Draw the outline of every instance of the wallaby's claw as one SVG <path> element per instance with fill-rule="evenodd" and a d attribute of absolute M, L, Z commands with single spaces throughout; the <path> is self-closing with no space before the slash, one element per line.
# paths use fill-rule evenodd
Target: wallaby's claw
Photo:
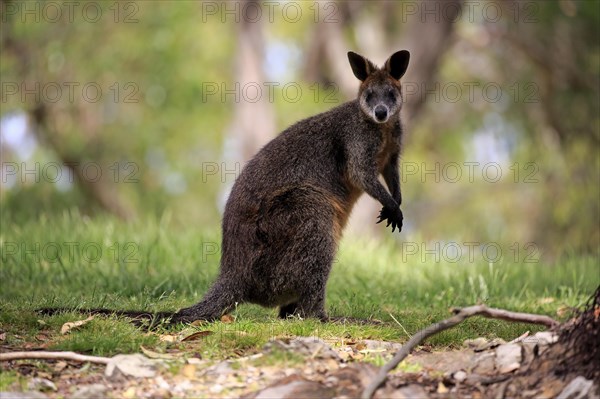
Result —
<path fill-rule="evenodd" d="M 391 210 L 385 207 L 383 207 L 380 212 L 379 217 L 378 223 L 383 222 L 381 221 L 387 220 L 386 228 L 391 225 L 392 229 L 393 233 L 397 227 L 400 233 L 402 226 L 403 216 L 401 211 L 398 207 L 398 209 Z"/>

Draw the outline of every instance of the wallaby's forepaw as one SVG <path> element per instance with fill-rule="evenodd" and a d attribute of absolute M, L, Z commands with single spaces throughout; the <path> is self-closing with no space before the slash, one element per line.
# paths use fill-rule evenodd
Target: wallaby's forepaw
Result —
<path fill-rule="evenodd" d="M 392 225 L 392 232 L 394 232 L 397 226 L 400 233 L 403 223 L 403 216 L 402 212 L 399 207 L 394 209 L 391 209 L 384 206 L 380 212 L 379 217 L 377 223 L 381 223 L 382 221 L 387 220 L 386 227 Z"/>

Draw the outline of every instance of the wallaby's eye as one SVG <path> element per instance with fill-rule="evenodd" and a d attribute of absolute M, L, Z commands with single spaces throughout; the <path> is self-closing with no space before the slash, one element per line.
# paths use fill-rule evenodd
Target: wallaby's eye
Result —
<path fill-rule="evenodd" d="M 372 90 L 368 89 L 365 93 L 365 101 L 368 102 L 372 99 L 373 94 Z"/>
<path fill-rule="evenodd" d="M 390 100 L 395 101 L 396 97 L 396 92 L 394 90 L 390 89 L 389 91 L 388 89 L 387 95 Z"/>

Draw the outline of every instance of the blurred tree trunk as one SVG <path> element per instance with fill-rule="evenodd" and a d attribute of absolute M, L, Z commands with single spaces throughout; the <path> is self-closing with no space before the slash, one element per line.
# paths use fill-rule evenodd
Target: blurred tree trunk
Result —
<path fill-rule="evenodd" d="M 262 95 L 254 102 L 247 101 L 242 97 L 234 104 L 232 121 L 225 134 L 225 141 L 223 158 L 228 170 L 232 170 L 237 162 L 241 161 L 245 163 L 253 157 L 259 149 L 275 136 L 276 132 L 275 114 L 270 100 L 263 67 L 265 48 L 262 21 L 262 17 L 257 21 L 248 21 L 244 12 L 241 21 L 236 25 L 237 45 L 234 72 L 234 83 L 230 86 L 236 85 L 236 89 L 244 93 L 244 87 L 261 87 Z M 221 191 L 218 202 L 219 207 L 222 211 L 234 182 L 228 182 Z M 234 168 L 240 172 L 243 165 L 239 165 Z M 261 6 L 255 1 L 251 0 L 247 3 L 257 3 L 256 8 Z M 254 91 L 247 96 L 254 99 Z"/>
<path fill-rule="evenodd" d="M 39 100 L 23 104 L 24 111 L 28 114 L 29 120 L 34 125 L 33 130 L 40 143 L 46 146 L 70 172 L 76 186 L 91 203 L 116 216 L 123 220 L 130 220 L 135 218 L 135 212 L 124 203 L 116 189 L 115 182 L 110 180 L 107 171 L 100 167 L 101 176 L 87 176 L 81 165 L 89 164 L 92 160 L 81 152 L 69 150 L 67 140 L 58 121 L 61 116 L 67 115 L 81 132 L 90 126 L 89 115 L 84 108 L 92 105 L 86 104 L 73 105 L 76 109 L 61 109 L 55 104 L 45 101 L 44 96 L 40 96 Z M 10 23 L 6 22 L 3 27 L 2 34 L 2 48 L 13 53 L 17 61 L 22 81 L 27 83 L 25 87 L 34 87 L 36 82 L 43 84 L 45 74 L 33 60 L 32 51 L 25 42 L 17 40 L 10 30 Z M 91 122 L 97 127 L 97 123 Z"/>
<path fill-rule="evenodd" d="M 276 135 L 276 129 L 273 106 L 269 100 L 268 89 L 264 84 L 266 80 L 263 67 L 265 49 L 263 33 L 262 17 L 257 21 L 248 21 L 243 13 L 240 23 L 236 24 L 237 34 L 237 49 L 235 61 L 234 82 L 237 90 L 244 92 L 244 86 L 250 90 L 253 86 L 262 88 L 262 94 L 257 102 L 250 102 L 241 97 L 234 105 L 232 123 L 228 130 L 225 152 L 225 161 L 240 160 L 247 161 L 265 144 Z M 254 98 L 253 91 L 249 92 L 248 97 Z M 247 3 L 257 3 L 256 7 L 261 8 L 255 0 Z"/>
<path fill-rule="evenodd" d="M 411 53 L 411 60 L 406 75 L 402 78 L 405 84 L 411 84 L 418 88 L 417 95 L 407 95 L 406 102 L 403 108 L 403 120 L 406 126 L 410 127 L 416 120 L 420 114 L 425 104 L 424 88 L 431 88 L 436 80 L 436 75 L 443 57 L 450 48 L 454 39 L 454 32 L 456 25 L 453 21 L 454 16 L 443 14 L 437 23 L 434 18 L 420 18 L 415 15 L 409 18 L 399 42 L 402 48 L 408 49 Z M 444 9 L 446 10 L 460 12 L 462 5 L 462 0 L 438 0 L 434 1 L 427 1 L 428 5 L 434 3 L 438 10 Z"/>
<path fill-rule="evenodd" d="M 134 212 L 121 201 L 114 185 L 101 178 L 97 182 L 95 175 L 92 180 L 84 171 L 81 166 L 86 164 L 90 160 L 85 160 L 78 154 L 69 153 L 60 143 L 59 139 L 60 135 L 49 118 L 49 112 L 47 106 L 40 104 L 30 112 L 35 125 L 34 130 L 40 142 L 47 144 L 53 151 L 65 167 L 69 168 L 70 172 L 69 176 L 73 176 L 79 187 L 88 198 L 92 200 L 105 210 L 115 215 L 123 220 L 132 220 L 135 216 Z"/>
<path fill-rule="evenodd" d="M 485 26 L 490 35 L 494 40 L 507 42 L 514 50 L 534 67 L 539 78 L 535 83 L 539 84 L 540 108 L 546 123 L 551 127 L 552 133 L 546 129 L 538 129 L 534 132 L 540 137 L 541 141 L 558 152 L 574 136 L 581 136 L 592 139 L 596 145 L 600 142 L 597 129 L 590 122 L 597 114 L 598 96 L 594 104 L 588 104 L 584 101 L 576 112 L 564 112 L 564 108 L 580 102 L 576 100 L 564 101 L 565 92 L 588 93 L 595 93 L 600 85 L 600 81 L 597 74 L 589 73 L 578 57 L 588 52 L 577 35 L 578 27 L 561 19 L 549 19 L 538 23 L 518 23 L 511 25 L 510 29 L 500 29 L 497 24 L 489 23 Z M 505 15 L 510 15 L 519 4 L 514 1 L 499 2 Z M 595 37 L 597 43 L 598 35 L 589 31 L 590 36 Z"/>

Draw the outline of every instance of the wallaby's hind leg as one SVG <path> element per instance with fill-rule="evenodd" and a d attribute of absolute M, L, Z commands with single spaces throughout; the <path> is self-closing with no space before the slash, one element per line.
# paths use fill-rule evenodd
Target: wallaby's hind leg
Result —
<path fill-rule="evenodd" d="M 285 317 L 291 314 L 297 314 L 303 317 L 313 317 L 326 320 L 325 305 L 325 287 L 337 247 L 336 238 L 337 224 L 335 206 L 337 200 L 316 186 L 305 185 L 283 189 L 262 205 L 261 216 L 257 224 L 259 237 L 262 243 L 259 256 L 253 266 L 254 281 L 265 281 L 264 293 L 277 302 L 272 305 L 282 305 L 278 316 Z"/>
<path fill-rule="evenodd" d="M 220 276 L 217 280 L 211 287 L 202 300 L 196 304 L 190 307 L 182 309 L 174 315 L 174 321 L 191 322 L 197 320 L 201 320 L 212 321 L 217 320 L 235 307 L 236 302 L 242 302 L 243 297 L 239 287 L 232 286 L 229 279 Z"/>
<path fill-rule="evenodd" d="M 321 299 L 319 292 L 311 294 L 307 294 L 306 298 L 317 299 L 314 301 L 310 300 L 308 301 L 304 300 L 304 305 L 300 305 L 300 302 L 281 306 L 279 312 L 279 318 L 285 319 L 291 316 L 312 317 L 318 318 L 321 320 L 327 320 L 328 318 L 324 308 L 324 295 Z"/>
<path fill-rule="evenodd" d="M 325 308 L 325 299 L 326 285 L 337 248 L 337 244 L 332 233 L 333 212 L 329 213 L 325 204 L 321 204 L 320 212 L 324 215 L 314 224 L 310 218 L 304 223 L 293 249 L 286 260 L 290 264 L 294 264 L 294 270 L 298 273 L 294 277 L 298 283 L 297 287 L 298 297 L 296 305 L 296 313 L 303 317 L 314 317 L 322 320 L 327 319 Z"/>
<path fill-rule="evenodd" d="M 297 313 L 302 317 L 313 317 L 322 320 L 327 320 L 328 318 L 325 308 L 325 290 L 326 280 L 320 279 L 315 279 L 309 282 L 310 286 L 305 287 L 305 289 L 302 293 L 297 306 Z"/>

